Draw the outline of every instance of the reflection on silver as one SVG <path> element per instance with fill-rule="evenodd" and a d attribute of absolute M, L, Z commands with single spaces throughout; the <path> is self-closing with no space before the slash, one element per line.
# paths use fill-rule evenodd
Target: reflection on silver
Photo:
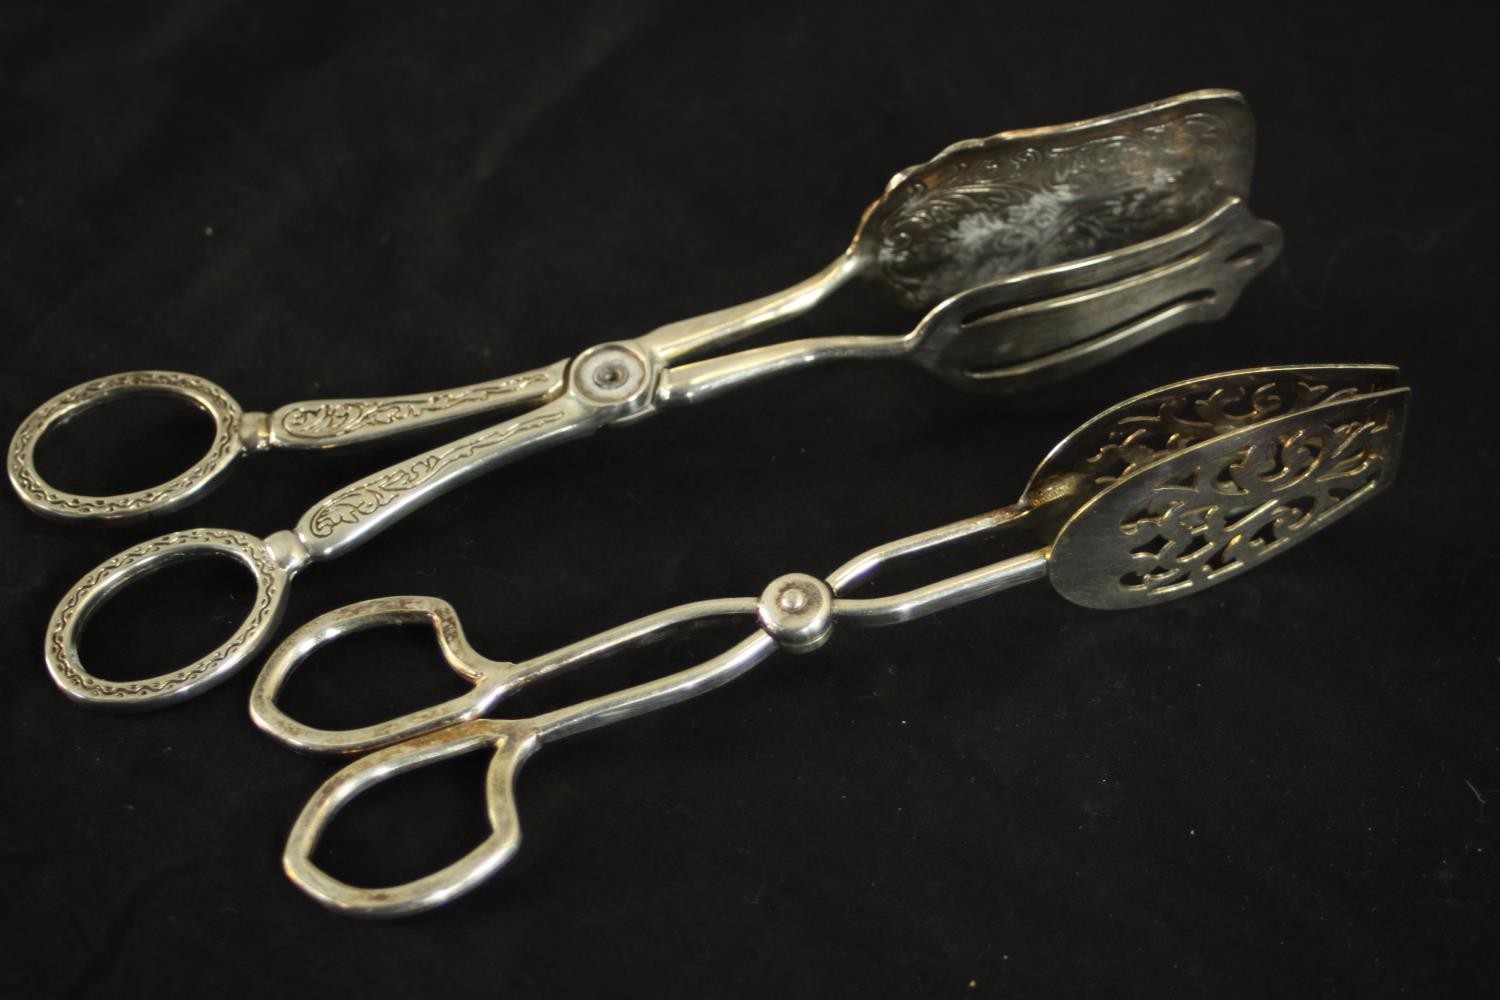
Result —
<path fill-rule="evenodd" d="M 325 754 L 369 754 L 344 767 L 316 791 L 295 822 L 284 853 L 285 869 L 298 886 L 331 909 L 357 916 L 390 916 L 428 910 L 474 888 L 512 857 L 521 838 L 512 787 L 519 767 L 543 743 L 670 705 L 728 682 L 779 648 L 805 653 L 827 642 L 836 623 L 871 626 L 899 623 L 1043 577 L 1073 602 L 1096 608 L 1132 608 L 1176 598 L 1230 579 L 1321 530 L 1389 485 L 1396 470 L 1408 395 L 1391 367 L 1338 365 L 1254 369 L 1181 382 L 1125 401 L 1083 425 L 1046 456 L 1016 504 L 871 549 L 822 579 L 799 573 L 778 577 L 758 597 L 712 600 L 674 607 L 521 663 L 489 660 L 469 647 L 453 607 L 432 597 L 397 597 L 367 601 L 330 612 L 298 629 L 272 654 L 253 688 L 250 713 L 259 727 L 296 750 Z M 354 796 L 391 776 L 486 747 L 494 752 L 485 791 L 491 834 L 462 859 L 422 879 L 392 887 L 362 888 L 338 880 L 313 863 L 312 855 L 328 823 Z M 353 631 L 412 621 L 431 625 L 448 666 L 475 686 L 466 696 L 375 725 L 341 732 L 302 725 L 281 711 L 276 699 L 300 663 L 317 648 Z M 734 617 L 756 623 L 758 630 L 721 655 L 674 674 L 531 718 L 492 720 L 482 716 L 522 686 L 703 621 Z M 1043 537 L 1042 548 L 894 595 L 870 598 L 844 596 L 895 561 L 1024 525 Z"/>
<path fill-rule="evenodd" d="M 1068 125 L 1012 132 L 952 146 L 931 161 L 900 173 L 865 214 L 847 250 L 821 271 L 791 288 L 746 304 L 666 325 L 633 340 L 602 344 L 544 368 L 462 388 L 395 398 L 321 400 L 289 404 L 271 413 L 245 413 L 223 390 L 204 379 L 167 372 L 135 372 L 97 380 L 52 398 L 24 422 L 13 439 L 7 466 L 12 484 L 32 509 L 57 518 L 119 520 L 182 506 L 201 494 L 246 450 L 333 447 L 490 411 L 521 408 L 522 414 L 367 476 L 312 505 L 293 529 L 258 540 L 232 532 L 234 555 L 254 566 L 275 565 L 261 591 L 267 603 L 228 642 L 197 661 L 140 682 L 118 685 L 90 675 L 78 657 L 78 632 L 99 601 L 171 560 L 207 550 L 179 532 L 147 542 L 95 568 L 61 600 L 49 624 L 45 660 L 57 686 L 79 703 L 135 711 L 182 700 L 228 678 L 269 641 L 294 575 L 307 564 L 339 556 L 451 488 L 530 453 L 669 406 L 691 403 L 783 370 L 834 359 L 909 359 L 962 388 L 1009 391 L 1063 377 L 1184 324 L 1221 317 L 1280 249 L 1280 231 L 1245 207 L 1253 156 L 1253 126 L 1245 101 L 1230 91 L 1199 91 L 1123 112 Z M 178 394 L 213 415 L 218 430 L 210 454 L 178 479 L 144 491 L 109 497 L 75 495 L 46 484 L 34 465 L 35 444 L 48 429 L 106 400 L 133 393 Z M 925 316 L 906 334 L 832 336 L 771 345 L 695 361 L 686 360 L 807 312 L 856 276 L 870 280 Z"/>

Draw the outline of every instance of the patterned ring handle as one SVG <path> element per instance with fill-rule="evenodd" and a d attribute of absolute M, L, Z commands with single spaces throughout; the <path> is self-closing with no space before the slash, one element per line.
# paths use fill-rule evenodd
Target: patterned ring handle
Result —
<path fill-rule="evenodd" d="M 186 699 L 223 682 L 260 651 L 279 624 L 291 578 L 306 561 L 306 552 L 288 531 L 262 539 L 234 530 L 200 528 L 171 533 L 139 544 L 102 563 L 84 577 L 63 597 L 49 620 L 45 653 L 46 665 L 55 683 L 69 698 L 83 705 L 121 711 L 138 711 L 159 708 Z M 176 561 L 205 554 L 232 558 L 248 568 L 255 578 L 256 593 L 249 613 L 233 634 L 212 652 L 174 671 L 142 680 L 112 681 L 93 676 L 80 661 L 77 635 L 100 606 L 123 587 Z"/>
<path fill-rule="evenodd" d="M 34 512 L 63 521 L 98 520 L 120 522 L 169 511 L 190 503 L 211 488 L 247 448 L 243 435 L 244 415 L 238 402 L 219 386 L 201 377 L 167 371 L 133 371 L 96 379 L 58 394 L 31 413 L 15 432 L 9 449 L 7 466 L 10 482 L 22 501 Z M 178 476 L 166 482 L 138 491 L 106 496 L 80 495 L 56 488 L 45 480 L 35 465 L 35 446 L 48 431 L 103 403 L 139 395 L 166 396 L 185 399 L 207 413 L 215 423 L 212 442 L 204 456 Z"/>
<path fill-rule="evenodd" d="M 338 608 L 308 622 L 286 638 L 271 655 L 254 682 L 250 702 L 251 718 L 262 731 L 297 751 L 315 754 L 354 754 L 381 747 L 447 726 L 481 717 L 506 690 L 516 665 L 489 660 L 475 653 L 465 637 L 455 609 L 445 601 L 433 597 L 401 596 L 372 599 Z M 475 685 L 473 690 L 451 700 L 386 721 L 355 729 L 327 730 L 307 725 L 287 715 L 276 702 L 281 690 L 304 660 L 318 649 L 342 636 L 377 627 L 425 623 L 432 627 L 445 662 L 454 672 Z"/>
<path fill-rule="evenodd" d="M 537 732 L 526 720 L 474 720 L 422 735 L 355 760 L 326 781 L 309 800 L 294 824 L 283 855 L 284 870 L 295 885 L 327 907 L 343 914 L 364 917 L 393 917 L 425 911 L 464 894 L 492 875 L 512 857 L 520 845 L 520 828 L 514 800 L 514 778 L 521 765 L 540 744 Z M 460 859 L 431 874 L 400 885 L 374 888 L 353 886 L 326 873 L 311 858 L 328 823 L 353 798 L 382 781 L 408 771 L 478 750 L 492 745 L 495 752 L 486 777 L 486 809 L 491 829 L 484 841 Z"/>

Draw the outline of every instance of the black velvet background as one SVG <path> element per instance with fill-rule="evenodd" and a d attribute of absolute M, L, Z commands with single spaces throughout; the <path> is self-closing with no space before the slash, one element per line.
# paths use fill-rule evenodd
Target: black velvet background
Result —
<path fill-rule="evenodd" d="M 135 718 L 84 713 L 61 699 L 42 671 L 41 633 L 54 602 L 79 575 L 125 545 L 188 524 L 272 532 L 343 481 L 453 435 L 452 428 L 351 453 L 255 456 L 207 501 L 153 523 L 97 531 L 49 524 L 1 501 L 0 986 L 8 995 L 690 996 L 1477 995 L 1494 987 L 1500 845 L 1500 642 L 1496 642 L 1495 443 L 1495 25 L 1425 5 L 1401 13 L 1143 4 L 744 5 L 495 4 L 9 3 L 0 12 L 0 424 L 5 434 L 51 393 L 101 373 L 158 366 L 208 375 L 254 410 L 301 398 L 432 389 L 514 371 L 784 286 L 836 255 L 887 176 L 958 138 L 1088 116 L 1210 84 L 1245 90 L 1261 123 L 1255 210 L 1286 227 L 1286 252 L 1224 323 L 1180 332 L 1056 388 L 1006 400 L 963 396 L 911 367 L 827 366 L 555 450 L 483 478 L 295 585 L 285 629 L 350 600 L 396 593 L 438 594 L 456 604 L 481 652 L 518 659 L 685 599 L 753 594 L 782 571 L 826 572 L 862 548 L 1011 501 L 1049 444 L 1105 404 L 1176 378 L 1261 363 L 1368 360 L 1401 363 L 1416 393 L 1401 481 L 1379 500 L 1296 552 L 1202 597 L 1131 613 L 1087 612 L 1037 585 L 878 633 L 844 629 L 815 657 L 775 657 L 741 681 L 690 704 L 545 749 L 520 779 L 523 849 L 503 874 L 452 908 L 395 923 L 358 923 L 326 914 L 284 880 L 278 854 L 295 811 L 334 765 L 289 754 L 246 721 L 247 675 L 177 709 Z M 372 881 L 410 878 L 454 856 L 481 832 L 478 759 L 403 781 L 341 819 L 321 856 L 337 874 Z M 84 649 L 102 674 L 141 677 L 214 644 L 249 597 L 246 579 L 213 561 L 166 573 L 106 609 Z M 356 722 L 453 691 L 422 638 L 397 631 L 321 656 L 293 700 L 318 722 Z M 181 467 L 205 428 L 166 404 L 80 425 L 42 455 L 63 485 L 136 487 Z M 528 712 L 686 665 L 745 633 L 740 627 L 663 646 L 515 705 Z M 867 313 L 851 306 L 799 331 L 863 330 Z"/>

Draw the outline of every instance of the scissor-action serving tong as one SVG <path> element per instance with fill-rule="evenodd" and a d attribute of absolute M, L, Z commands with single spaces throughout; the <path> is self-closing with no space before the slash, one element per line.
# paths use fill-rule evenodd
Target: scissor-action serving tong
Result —
<path fill-rule="evenodd" d="M 22 499 L 40 513 L 67 519 L 122 519 L 171 509 L 195 499 L 242 453 L 279 447 L 322 448 L 363 441 L 482 412 L 526 407 L 520 415 L 375 473 L 317 502 L 289 529 L 261 538 L 234 530 L 198 528 L 176 531 L 132 547 L 90 571 L 59 603 L 48 625 L 45 662 L 60 689 L 81 704 L 141 710 L 185 699 L 227 678 L 271 639 L 292 577 L 309 564 L 340 555 L 447 490 L 530 452 L 788 369 L 831 359 L 909 359 L 962 388 L 1008 390 L 1035 385 L 1102 361 L 1178 325 L 1222 316 L 1281 248 L 1278 227 L 1253 217 L 1246 206 L 1253 156 L 1253 122 L 1242 97 L 1230 91 L 1199 91 L 1108 116 L 1056 127 L 1010 132 L 953 145 L 927 163 L 900 172 L 865 214 L 846 252 L 818 273 L 784 291 L 740 306 L 663 326 L 635 339 L 607 343 L 534 371 L 442 392 L 384 399 L 335 399 L 290 404 L 270 413 L 245 413 L 225 391 L 206 379 L 170 372 L 132 372 L 85 383 L 44 403 L 16 432 L 9 454 L 8 475 Z M 232 556 L 252 572 L 258 588 L 247 619 L 220 647 L 190 664 L 149 679 L 119 682 L 90 675 L 78 658 L 78 632 L 103 601 L 131 581 L 177 558 L 204 553 Z M 107 399 L 138 393 L 178 394 L 208 411 L 217 427 L 208 455 L 175 480 L 137 493 L 91 498 L 54 488 L 36 471 L 33 449 L 47 429 Z M 688 359 L 808 311 L 858 275 L 926 314 L 906 335 L 806 338 L 694 361 Z"/>
<path fill-rule="evenodd" d="M 429 909 L 470 890 L 506 863 L 520 845 L 513 789 L 519 766 L 544 743 L 679 702 L 732 680 L 779 648 L 808 652 L 827 641 L 835 624 L 884 625 L 905 621 L 1043 577 L 1072 602 L 1095 608 L 1136 608 L 1187 595 L 1237 576 L 1346 515 L 1390 484 L 1396 471 L 1409 393 L 1390 366 L 1337 365 L 1254 369 L 1181 382 L 1133 398 L 1100 414 L 1070 435 L 1043 460 L 1016 504 L 868 550 L 823 579 L 798 572 L 775 579 L 759 597 L 709 600 L 668 609 L 524 662 L 489 661 L 470 648 L 452 606 L 431 597 L 394 597 L 361 602 L 323 615 L 294 632 L 269 658 L 253 689 L 250 712 L 260 728 L 296 749 L 312 753 L 367 754 L 335 774 L 316 791 L 295 822 L 284 853 L 285 870 L 299 887 L 332 909 L 358 916 L 391 916 Z M 314 863 L 312 855 L 326 826 L 355 795 L 397 774 L 486 747 L 494 751 L 484 791 L 491 832 L 477 848 L 439 871 L 401 886 L 374 888 L 350 886 Z M 430 622 L 448 666 L 475 685 L 470 694 L 361 730 L 329 731 L 302 725 L 281 711 L 276 699 L 300 663 L 315 650 L 341 636 L 380 625 Z M 705 620 L 734 617 L 756 619 L 756 632 L 722 654 L 668 676 L 527 719 L 480 718 L 521 687 Z M 1043 547 L 889 597 L 853 598 L 846 594 L 893 562 L 1026 526 L 1042 537 Z"/>

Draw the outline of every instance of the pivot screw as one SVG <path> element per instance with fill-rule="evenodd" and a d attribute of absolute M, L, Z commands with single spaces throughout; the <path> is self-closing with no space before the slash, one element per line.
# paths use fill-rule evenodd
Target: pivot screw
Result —
<path fill-rule="evenodd" d="M 810 600 L 806 590 L 794 585 L 790 585 L 783 589 L 777 599 L 777 605 L 780 610 L 794 614 L 807 608 Z"/>
<path fill-rule="evenodd" d="M 758 619 L 763 629 L 784 648 L 792 652 L 809 652 L 822 646 L 830 636 L 832 628 L 833 593 L 825 582 L 808 574 L 789 574 L 772 581 L 759 598 Z"/>
<path fill-rule="evenodd" d="M 590 350 L 580 357 L 576 365 L 575 384 L 577 391 L 592 402 L 604 404 L 614 404 L 628 402 L 645 388 L 647 367 L 644 359 L 636 352 L 621 344 L 606 344 Z"/>
<path fill-rule="evenodd" d="M 618 385 L 625 380 L 627 373 L 622 365 L 611 363 L 599 366 L 595 371 L 593 377 L 594 384 L 603 389 L 610 389 Z"/>

